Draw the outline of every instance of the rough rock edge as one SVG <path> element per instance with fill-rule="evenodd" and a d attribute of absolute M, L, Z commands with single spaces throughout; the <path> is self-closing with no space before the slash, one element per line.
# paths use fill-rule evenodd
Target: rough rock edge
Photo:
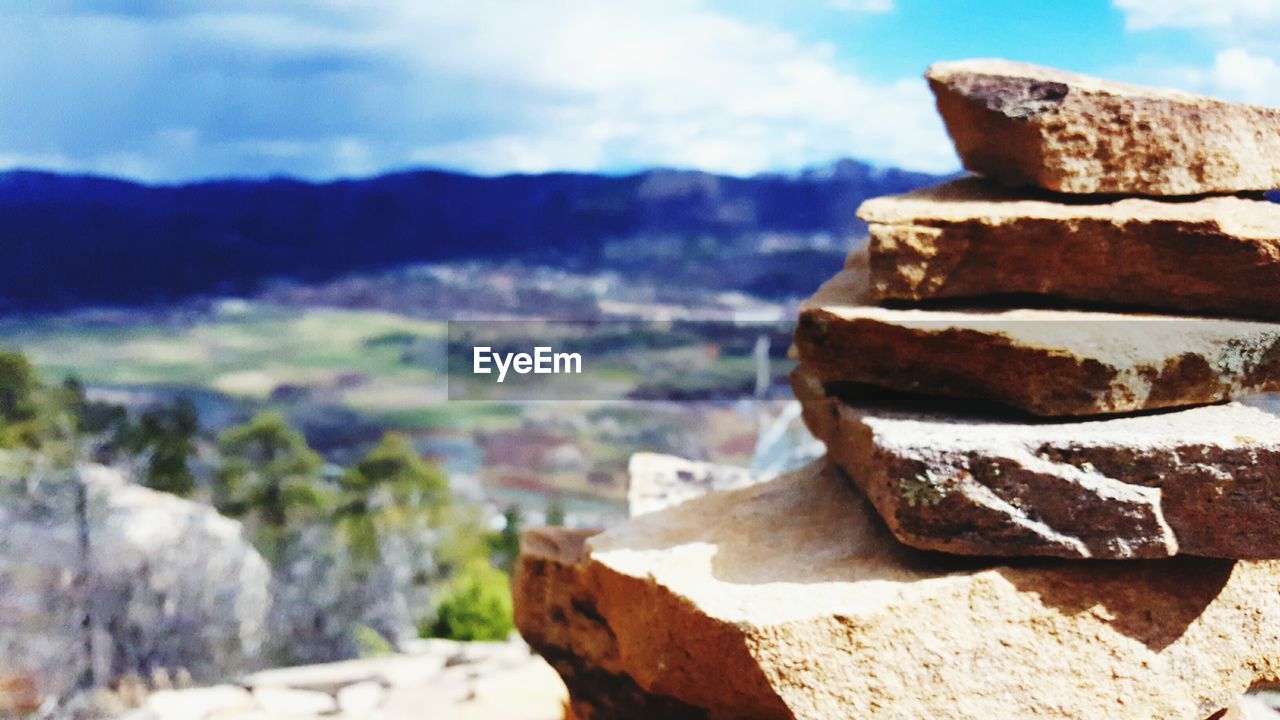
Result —
<path fill-rule="evenodd" d="M 1239 197 L 1215 197 L 1180 204 L 1135 198 L 1066 204 L 1040 193 L 1010 190 L 980 178 L 968 178 L 909 193 L 869 200 L 860 207 L 858 216 L 869 223 L 871 301 L 912 300 L 1033 294 L 1086 303 L 1114 303 L 1191 312 L 1280 319 L 1280 204 Z"/>
<path fill-rule="evenodd" d="M 549 527 L 531 529 L 522 535 L 520 560 L 513 583 L 516 625 L 525 638 L 559 673 L 570 693 L 570 706 L 575 720 L 652 720 L 657 717 L 678 720 L 707 720 L 709 712 L 672 698 L 646 692 L 620 666 L 616 639 L 605 618 L 598 613 L 591 597 L 580 590 L 589 580 L 584 568 L 587 561 L 586 540 L 598 532 Z M 592 652 L 591 657 L 580 654 L 585 650 Z"/>
<path fill-rule="evenodd" d="M 1280 110 L 1225 102 L 1174 91 L 1118 84 L 1048 68 L 996 60 L 973 60 L 933 65 L 925 75 L 935 95 L 940 112 L 965 167 L 1013 186 L 1033 185 L 1060 192 L 1180 196 L 1280 188 Z"/>
<path fill-rule="evenodd" d="M 898 310 L 842 304 L 842 298 L 859 293 L 861 279 L 849 280 L 854 271 L 846 271 L 827 283 L 802 307 L 794 338 L 799 357 L 822 381 L 867 383 L 902 391 L 994 402 L 1041 416 L 1088 416 L 1201 405 L 1280 389 L 1280 323 L 1020 309 L 993 311 Z"/>
<path fill-rule="evenodd" d="M 1025 425 L 980 417 L 959 417 L 846 401 L 826 392 L 818 379 L 801 367 L 792 373 L 792 383 L 811 431 L 826 443 L 831 457 L 863 489 L 898 540 L 917 548 L 971 555 L 1112 559 L 1157 558 L 1183 553 L 1214 557 L 1264 559 L 1280 557 L 1280 424 L 1272 411 L 1240 404 L 1193 409 L 1170 414 L 1086 422 Z M 1232 437 L 1231 423 L 1239 424 L 1239 434 Z"/>

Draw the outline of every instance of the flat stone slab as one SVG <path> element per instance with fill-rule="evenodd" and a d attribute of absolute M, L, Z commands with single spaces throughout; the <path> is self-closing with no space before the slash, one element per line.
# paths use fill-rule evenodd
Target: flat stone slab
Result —
<path fill-rule="evenodd" d="M 1226 102 L 1176 91 L 1115 83 L 1047 68 L 998 60 L 974 60 L 933 64 L 926 74 L 938 107 L 965 168 L 1015 186 L 1032 185 L 1064 193 L 1104 193 L 1173 196 L 1275 189 L 1280 186 L 1280 110 Z"/>
<path fill-rule="evenodd" d="M 887 308 L 844 303 L 846 297 L 858 295 L 862 281 L 856 271 L 844 271 L 801 306 L 794 339 L 798 357 L 821 381 L 866 383 L 901 391 L 993 402 L 1041 416 L 1072 416 L 1121 413 L 1205 404 L 1280 389 L 1280 324 L 1256 321 L 1035 309 L 957 310 Z"/>
<path fill-rule="evenodd" d="M 1023 423 L 1015 420 L 941 412 L 935 408 L 829 396 L 817 380 L 800 368 L 791 376 L 796 395 L 805 405 L 805 419 L 813 433 L 826 443 L 828 455 L 862 488 L 898 539 L 912 547 L 969 555 L 1031 555 L 1076 558 L 1120 559 L 1166 557 L 1181 553 L 1226 558 L 1280 558 L 1280 405 L 1231 403 L 1158 414 L 1080 422 Z"/>
<path fill-rule="evenodd" d="M 902 195 L 874 199 L 862 204 L 858 215 L 869 224 L 870 280 L 873 300 L 917 300 L 1033 293 L 1087 303 L 1108 303 L 1214 314 L 1280 319 L 1280 204 L 1233 196 L 1174 202 L 1133 198 L 1065 202 L 1044 192 L 1009 189 L 989 180 L 970 177 Z"/>
<path fill-rule="evenodd" d="M 514 585 L 517 626 L 566 679 L 578 720 L 656 718 L 725 718 L 778 719 L 883 718 L 978 719 L 1026 717 L 1197 720 L 1213 716 L 1256 681 L 1280 674 L 1280 563 L 1186 558 L 1094 564 L 1032 559 L 1015 565 L 911 550 L 892 539 L 873 510 L 840 472 L 819 463 L 765 484 L 705 496 L 662 512 L 645 515 L 595 537 L 554 529 L 527 533 Z"/>

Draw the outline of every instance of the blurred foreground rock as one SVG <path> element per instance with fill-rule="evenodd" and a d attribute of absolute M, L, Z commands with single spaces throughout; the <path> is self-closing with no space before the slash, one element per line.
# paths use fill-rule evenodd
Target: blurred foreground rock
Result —
<path fill-rule="evenodd" d="M 204 506 L 128 483 L 118 472 L 99 466 L 83 466 L 74 472 L 0 483 L 0 687 L 22 687 L 42 699 L 65 695 L 79 684 L 107 685 L 125 677 L 188 677 L 207 680 L 242 671 L 257 658 L 269 604 L 269 569 L 260 556 L 242 536 L 242 526 Z M 0 703 L 11 694 L 0 689 Z"/>
<path fill-rule="evenodd" d="M 817 463 L 783 478 L 746 489 L 711 494 L 663 512 L 646 515 L 599 535 L 552 529 L 527 533 L 515 587 L 518 627 L 565 678 L 579 719 L 676 718 L 1104 718 L 1206 718 L 1229 706 L 1254 683 L 1280 674 L 1280 563 L 1181 558 L 1108 564 L 1046 560 L 1011 564 L 915 551 L 897 543 L 841 471 Z"/>
<path fill-rule="evenodd" d="M 125 716 L 129 720 L 303 720 L 315 718 L 345 718 L 365 720 L 560 720 L 563 716 L 566 690 L 554 671 L 519 640 L 498 643 L 464 643 L 441 640 L 417 641 L 406 654 L 320 665 L 273 669 L 251 675 L 234 685 L 161 692 L 151 695 L 140 708 Z"/>

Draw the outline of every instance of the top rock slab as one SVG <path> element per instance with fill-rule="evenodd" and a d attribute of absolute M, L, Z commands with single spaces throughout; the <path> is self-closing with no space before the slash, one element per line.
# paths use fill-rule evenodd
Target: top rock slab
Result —
<path fill-rule="evenodd" d="M 1032 185 L 1064 193 L 1176 196 L 1268 190 L 1280 187 L 1280 110 L 1226 102 L 1177 91 L 1121 84 L 1037 66 L 994 59 L 935 64 L 926 73 L 940 111 L 965 167 L 1013 186 Z"/>

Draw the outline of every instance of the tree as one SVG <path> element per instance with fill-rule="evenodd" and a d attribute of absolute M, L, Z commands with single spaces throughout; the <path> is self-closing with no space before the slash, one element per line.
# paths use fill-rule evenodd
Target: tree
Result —
<path fill-rule="evenodd" d="M 40 385 L 36 372 L 24 354 L 18 352 L 0 351 L 0 447 L 15 447 L 19 446 L 38 447 L 40 431 L 38 419 L 38 407 L 36 395 Z"/>
<path fill-rule="evenodd" d="M 497 566 L 506 572 L 511 573 L 519 556 L 520 538 L 524 523 L 523 515 L 517 506 L 511 505 L 503 513 L 504 523 L 503 528 L 491 538 L 491 551 L 494 556 L 494 561 Z"/>
<path fill-rule="evenodd" d="M 59 386 L 45 390 L 45 400 L 41 403 L 44 416 L 41 447 L 46 449 L 60 440 L 67 442 L 76 459 L 89 459 L 106 464 L 114 463 L 120 451 L 125 450 L 132 429 L 128 411 L 124 406 L 109 402 L 89 400 L 83 383 L 73 375 L 68 375 Z"/>
<path fill-rule="evenodd" d="M 8 423 L 32 419 L 36 415 L 35 394 L 40 384 L 34 369 L 25 355 L 19 352 L 0 351 L 0 421 Z"/>
<path fill-rule="evenodd" d="M 77 431 L 87 431 L 89 409 L 90 405 L 84 385 L 75 375 L 69 375 L 64 378 L 58 393 L 60 406 L 72 417 Z"/>
<path fill-rule="evenodd" d="M 364 494 L 385 491 L 402 504 L 432 508 L 445 507 L 451 500 L 447 479 L 439 469 L 423 460 L 408 437 L 400 433 L 387 433 L 377 445 L 373 447 L 365 457 L 344 474 L 341 483 L 345 490 Z"/>
<path fill-rule="evenodd" d="M 565 525 L 566 519 L 566 511 L 564 505 L 560 499 L 556 498 L 551 501 L 547 508 L 545 516 L 545 525 L 549 527 L 561 527 Z"/>
<path fill-rule="evenodd" d="M 477 559 L 467 564 L 454 579 L 438 608 L 436 620 L 421 634 L 465 641 L 490 640 L 504 640 L 514 628 L 512 602 L 507 576 L 484 561 Z"/>
<path fill-rule="evenodd" d="M 195 487 L 195 480 L 188 463 L 189 459 L 196 452 L 195 437 L 199 429 L 198 414 L 194 404 L 188 398 L 180 397 L 167 407 L 157 406 L 144 412 L 136 426 L 125 431 L 126 447 L 135 454 L 148 453 L 147 462 L 142 484 L 148 487 L 183 497 L 189 496 Z"/>
<path fill-rule="evenodd" d="M 354 557 L 367 565 L 379 557 L 379 533 L 417 522 L 433 525 L 441 523 L 452 500 L 447 479 L 439 469 L 423 460 L 407 436 L 397 433 L 387 433 L 367 455 L 343 474 L 340 483 L 343 494 L 337 514 L 338 521 L 348 539 Z"/>
<path fill-rule="evenodd" d="M 320 458 L 308 445 L 301 433 L 289 425 L 280 413 L 263 411 L 245 424 L 229 428 L 219 435 L 221 464 L 216 473 L 214 501 L 220 511 L 234 517 L 245 517 L 256 522 L 258 546 L 270 560 L 279 560 L 290 526 L 295 520 L 315 514 L 326 505 L 325 494 L 317 484 L 317 476 L 322 463 Z"/>

